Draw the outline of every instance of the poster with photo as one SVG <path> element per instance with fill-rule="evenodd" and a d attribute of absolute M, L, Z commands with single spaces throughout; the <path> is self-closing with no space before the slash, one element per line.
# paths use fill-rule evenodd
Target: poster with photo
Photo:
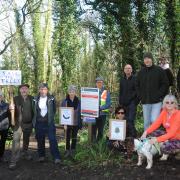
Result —
<path fill-rule="evenodd" d="M 124 141 L 126 137 L 126 120 L 111 119 L 109 122 L 109 130 L 110 134 L 109 139 L 112 140 L 117 140 Z"/>

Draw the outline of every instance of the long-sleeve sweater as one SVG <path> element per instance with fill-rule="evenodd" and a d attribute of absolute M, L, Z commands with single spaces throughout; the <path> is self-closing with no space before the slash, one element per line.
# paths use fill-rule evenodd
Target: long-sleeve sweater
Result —
<path fill-rule="evenodd" d="M 147 134 L 149 134 L 158 129 L 162 124 L 166 130 L 166 132 L 165 134 L 158 137 L 157 136 L 157 141 L 159 142 L 163 142 L 167 140 L 173 139 L 177 139 L 180 140 L 180 110 L 175 110 L 168 121 L 167 120 L 167 118 L 168 112 L 164 109 L 161 113 L 160 115 L 154 123 L 146 130 Z M 169 125 L 167 128 L 166 123 L 168 122 L 169 124 Z"/>

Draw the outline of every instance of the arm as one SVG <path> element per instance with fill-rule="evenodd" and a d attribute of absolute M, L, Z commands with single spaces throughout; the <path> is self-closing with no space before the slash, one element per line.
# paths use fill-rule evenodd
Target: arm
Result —
<path fill-rule="evenodd" d="M 146 130 L 147 134 L 149 134 L 154 131 L 158 129 L 161 125 L 162 124 L 165 112 L 166 111 L 162 111 L 160 115 L 150 127 Z"/>
<path fill-rule="evenodd" d="M 178 120 L 178 118 L 175 119 L 171 125 L 169 132 L 168 132 L 165 134 L 161 136 L 157 137 L 157 141 L 159 142 L 163 142 L 170 139 L 176 135 L 179 129 L 180 120 L 180 116 Z"/>
<path fill-rule="evenodd" d="M 123 91 L 122 80 L 120 80 L 119 87 L 119 104 L 122 104 L 122 93 Z"/>

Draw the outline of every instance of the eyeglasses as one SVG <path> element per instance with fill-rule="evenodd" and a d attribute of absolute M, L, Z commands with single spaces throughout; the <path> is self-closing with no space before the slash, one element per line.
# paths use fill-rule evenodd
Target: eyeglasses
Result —
<path fill-rule="evenodd" d="M 167 101 L 167 102 L 164 103 L 168 104 L 174 104 L 174 102 L 172 102 Z"/>
<path fill-rule="evenodd" d="M 117 114 L 126 114 L 123 112 L 117 112 Z"/>

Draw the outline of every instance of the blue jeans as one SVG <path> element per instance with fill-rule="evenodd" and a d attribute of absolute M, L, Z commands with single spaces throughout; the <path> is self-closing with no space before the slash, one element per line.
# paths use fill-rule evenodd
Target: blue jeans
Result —
<path fill-rule="evenodd" d="M 48 125 L 48 123 L 46 122 L 36 122 L 35 130 L 36 136 L 38 147 L 38 151 L 39 157 L 45 157 L 45 136 L 47 135 L 49 140 L 50 146 L 50 151 L 54 159 L 60 159 L 60 153 L 58 149 L 58 146 L 56 138 L 56 129 L 54 124 Z"/>
<path fill-rule="evenodd" d="M 162 104 L 160 101 L 159 103 L 151 104 L 143 104 L 143 109 L 144 125 L 144 130 L 145 130 L 157 119 L 160 114 L 161 109 L 162 105 Z"/>

